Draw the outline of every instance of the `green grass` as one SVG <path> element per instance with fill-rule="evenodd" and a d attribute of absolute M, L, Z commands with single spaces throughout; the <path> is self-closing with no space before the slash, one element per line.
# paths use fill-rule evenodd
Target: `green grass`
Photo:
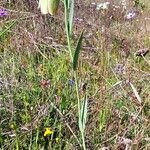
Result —
<path fill-rule="evenodd" d="M 83 48 L 81 48 L 78 64 L 78 69 L 76 70 L 77 80 L 79 85 L 76 88 L 72 68 L 72 63 L 70 63 L 70 55 L 66 46 L 67 41 L 64 31 L 65 26 L 61 21 L 61 28 L 57 17 L 51 18 L 52 25 L 46 25 L 47 21 L 44 17 L 39 21 L 36 17 L 32 18 L 32 14 L 28 14 L 24 13 L 23 19 L 17 19 L 22 18 L 22 14 L 16 15 L 12 13 L 8 17 L 3 19 L 0 23 L 1 27 L 0 36 L 0 149 L 31 150 L 44 150 L 49 149 L 60 150 L 64 149 L 69 150 L 81 149 L 82 141 L 80 134 L 80 130 L 78 126 L 78 108 L 76 91 L 78 87 L 81 104 L 84 102 L 85 95 L 87 96 L 88 104 L 87 121 L 84 133 L 86 148 L 90 150 L 97 150 L 107 146 L 112 149 L 116 150 L 122 146 L 126 146 L 125 143 L 120 143 L 119 138 L 131 140 L 130 148 L 134 150 L 149 150 L 149 139 L 150 133 L 149 120 L 150 110 L 149 112 L 150 87 L 149 80 L 150 78 L 149 53 L 144 58 L 135 56 L 135 52 L 141 48 L 150 48 L 150 40 L 148 31 L 143 30 L 139 33 L 136 29 L 137 25 L 134 21 L 127 26 L 122 23 L 121 30 L 113 29 L 109 28 L 111 36 L 109 40 L 106 35 L 102 34 L 98 26 L 92 33 L 92 38 L 87 39 L 88 29 L 85 25 L 85 30 L 83 42 Z M 130 55 L 126 58 L 123 51 L 120 49 L 121 41 L 124 37 L 130 44 Z M 50 137 L 44 137 L 45 128 L 49 127 L 55 132 Z M 123 64 L 123 73 L 115 72 L 116 64 Z M 143 102 L 140 104 L 130 84 L 131 82 Z M 76 28 L 80 31 L 75 31 L 73 38 L 74 42 L 70 42 L 76 43 L 78 34 L 82 29 Z M 19 9 L 18 5 L 7 5 L 8 8 Z M 20 5 L 20 10 L 23 10 L 23 5 Z M 97 48 L 93 51 L 91 48 Z M 111 47 L 111 51 L 107 50 Z"/>

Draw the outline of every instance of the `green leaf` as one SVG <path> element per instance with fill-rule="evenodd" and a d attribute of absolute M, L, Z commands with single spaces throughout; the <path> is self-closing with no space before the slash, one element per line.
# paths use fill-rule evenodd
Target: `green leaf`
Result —
<path fill-rule="evenodd" d="M 73 59 L 73 70 L 75 71 L 77 67 L 79 55 L 81 47 L 81 45 L 83 37 L 83 30 L 78 40 L 77 45 L 75 51 L 75 53 Z"/>
<path fill-rule="evenodd" d="M 84 100 L 82 103 L 80 112 L 79 121 L 79 127 L 81 132 L 84 132 L 87 119 L 88 109 L 88 101 L 86 96 Z"/>
<path fill-rule="evenodd" d="M 67 8 L 69 11 L 70 7 L 70 1 L 72 0 L 67 0 Z"/>
<path fill-rule="evenodd" d="M 69 4 L 70 0 L 64 0 L 64 4 L 66 9 L 68 10 L 69 8 Z"/>
<path fill-rule="evenodd" d="M 99 129 L 100 133 L 105 125 L 106 119 L 106 112 L 107 110 L 106 109 L 102 109 L 99 114 Z"/>
<path fill-rule="evenodd" d="M 69 35 L 73 34 L 72 33 L 73 22 L 74 10 L 74 0 L 70 0 L 70 4 L 69 17 Z"/>

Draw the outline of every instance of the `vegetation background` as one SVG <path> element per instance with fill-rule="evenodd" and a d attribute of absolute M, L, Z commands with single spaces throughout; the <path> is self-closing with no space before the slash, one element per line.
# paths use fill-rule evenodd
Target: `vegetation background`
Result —
<path fill-rule="evenodd" d="M 82 149 L 79 144 L 80 138 L 79 134 L 77 110 L 77 100 L 75 92 L 74 78 L 72 77 L 70 58 L 67 46 L 64 19 L 64 7 L 62 1 L 56 16 L 46 15 L 42 15 L 38 9 L 38 2 L 35 0 L 0 0 L 0 9 L 8 12 L 7 16 L 0 16 L 0 150 L 15 149 L 20 150 L 25 149 L 36 150 L 55 149 L 78 150 Z M 150 149 L 150 129 L 149 125 L 150 109 L 150 83 L 150 56 L 149 52 L 150 46 L 150 5 L 149 0 L 109 0 L 108 8 L 104 9 L 99 5 L 105 3 L 105 0 L 75 0 L 75 9 L 73 37 L 75 44 L 83 28 L 85 31 L 77 70 L 78 76 L 80 100 L 84 99 L 86 93 L 88 101 L 88 114 L 85 135 L 86 148 L 89 150 L 146 150 Z"/>

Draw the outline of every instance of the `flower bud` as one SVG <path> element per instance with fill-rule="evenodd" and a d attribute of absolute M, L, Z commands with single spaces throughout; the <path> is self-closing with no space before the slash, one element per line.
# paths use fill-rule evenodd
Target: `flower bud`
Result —
<path fill-rule="evenodd" d="M 57 12 L 59 4 L 59 0 L 49 0 L 49 6 L 48 4 L 49 8 L 48 9 L 50 14 L 53 15 L 55 15 Z"/>
<path fill-rule="evenodd" d="M 38 8 L 40 8 L 42 14 L 46 14 L 50 13 L 51 15 L 55 15 L 56 14 L 58 9 L 59 3 L 60 0 L 39 0 L 39 4 Z"/>

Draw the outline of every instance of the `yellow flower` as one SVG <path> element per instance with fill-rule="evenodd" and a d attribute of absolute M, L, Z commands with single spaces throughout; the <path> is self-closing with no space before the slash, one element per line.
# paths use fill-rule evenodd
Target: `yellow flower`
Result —
<path fill-rule="evenodd" d="M 44 136 L 47 137 L 51 135 L 52 133 L 53 135 L 53 130 L 52 130 L 49 128 L 45 128 Z"/>
<path fill-rule="evenodd" d="M 39 4 L 38 8 L 40 8 L 42 14 L 46 14 L 50 13 L 51 15 L 55 15 L 57 11 L 59 5 L 59 1 L 61 0 L 39 0 Z"/>

